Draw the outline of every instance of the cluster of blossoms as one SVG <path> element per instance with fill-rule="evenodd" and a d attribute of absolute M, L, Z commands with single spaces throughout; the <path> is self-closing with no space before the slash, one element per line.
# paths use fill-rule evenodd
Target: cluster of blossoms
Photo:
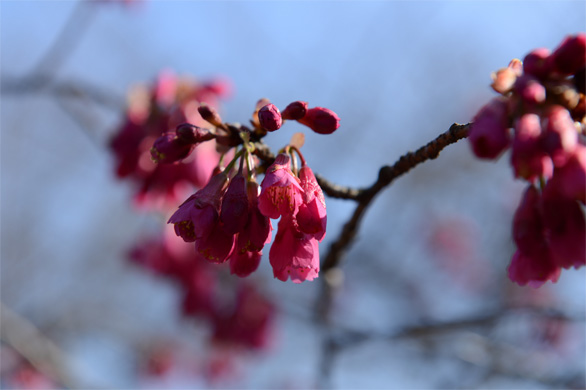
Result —
<path fill-rule="evenodd" d="M 220 283 L 216 270 L 205 262 L 194 261 L 191 247 L 186 245 L 171 232 L 160 239 L 150 239 L 137 245 L 131 252 L 130 257 L 132 261 L 146 268 L 179 286 L 183 295 L 182 312 L 185 317 L 195 317 L 209 322 L 212 329 L 212 341 L 218 344 L 244 347 L 258 349 L 267 346 L 275 307 L 253 286 L 246 283 L 239 283 L 234 290 L 231 304 L 225 304 L 228 289 Z"/>
<path fill-rule="evenodd" d="M 521 285 L 527 284 L 537 287 L 549 280 L 555 282 L 560 276 L 561 268 L 579 267 L 586 264 L 586 221 L 582 206 L 586 201 L 586 149 L 584 136 L 586 127 L 585 69 L 586 61 L 586 34 L 582 33 L 575 36 L 569 36 L 552 52 L 544 48 L 533 50 L 522 61 L 515 59 L 509 65 L 493 74 L 493 89 L 502 95 L 482 107 L 475 117 L 469 136 L 473 151 L 480 158 L 493 159 L 499 156 L 506 148 L 511 147 L 511 162 L 515 177 L 528 181 L 529 185 L 514 216 L 513 227 L 513 237 L 517 247 L 508 270 L 510 279 Z"/>
<path fill-rule="evenodd" d="M 216 152 L 215 142 L 211 142 L 192 153 L 190 157 L 179 164 L 169 165 L 157 165 L 151 161 L 150 149 L 155 139 L 165 132 L 184 122 L 188 122 L 198 125 L 205 123 L 199 114 L 197 109 L 202 102 L 214 107 L 219 106 L 219 99 L 228 95 L 231 89 L 226 81 L 217 81 L 206 83 L 200 83 L 192 79 L 180 78 L 169 71 L 161 72 L 153 87 L 141 85 L 133 88 L 128 98 L 128 106 L 123 123 L 109 142 L 116 159 L 116 173 L 118 177 L 134 181 L 139 188 L 135 199 L 140 205 L 153 206 L 162 206 L 173 205 L 195 187 L 201 188 L 207 182 L 219 160 L 220 155 Z"/>
<path fill-rule="evenodd" d="M 203 103 L 198 109 L 200 114 L 214 128 L 206 129 L 187 123 L 179 125 L 174 133 L 165 133 L 154 142 L 151 152 L 154 161 L 160 163 L 176 163 L 186 158 L 203 143 L 214 139 L 221 153 L 228 153 L 234 149 L 235 156 L 225 168 L 219 163 L 215 174 L 204 187 L 188 198 L 171 217 L 168 222 L 174 224 L 175 232 L 187 242 L 194 242 L 197 256 L 218 264 L 229 261 L 232 274 L 244 277 L 256 270 L 260 261 L 264 245 L 270 242 L 272 226 L 270 220 L 280 218 L 277 235 L 269 253 L 269 257 L 275 277 L 283 281 L 290 279 L 296 283 L 316 278 L 319 271 L 319 257 L 318 242 L 324 239 L 326 226 L 326 212 L 324 196 L 313 173 L 306 163 L 299 149 L 302 145 L 288 144 L 267 169 L 260 188 L 256 180 L 257 171 L 261 171 L 262 167 L 255 155 L 255 143 L 260 142 L 265 135 L 280 128 L 284 120 L 295 120 L 322 134 L 330 134 L 339 127 L 339 118 L 330 110 L 321 107 L 309 108 L 305 102 L 296 101 L 287 106 L 282 113 L 265 98 L 258 102 L 251 121 L 252 128 L 237 124 L 224 123 L 214 108 Z M 302 163 L 298 170 L 296 154 Z M 239 159 L 239 169 L 234 168 Z"/>

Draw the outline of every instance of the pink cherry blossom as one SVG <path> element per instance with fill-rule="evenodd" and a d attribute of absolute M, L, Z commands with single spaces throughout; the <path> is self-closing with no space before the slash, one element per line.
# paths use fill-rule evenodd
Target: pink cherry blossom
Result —
<path fill-rule="evenodd" d="M 174 224 L 176 234 L 181 237 L 187 242 L 192 242 L 198 239 L 204 239 L 208 237 L 215 228 L 218 222 L 218 212 L 224 188 L 228 181 L 227 175 L 223 172 L 214 176 L 206 186 L 187 199 L 169 219 L 168 222 Z"/>
<path fill-rule="evenodd" d="M 557 282 L 561 272 L 561 268 L 555 265 L 548 251 L 531 256 L 524 254 L 519 250 L 515 252 L 508 268 L 508 275 L 510 279 L 520 285 L 528 285 L 535 288 L 539 287 L 548 281 Z"/>
<path fill-rule="evenodd" d="M 284 216 L 280 221 L 278 227 L 278 231 L 269 253 L 269 259 L 273 269 L 274 277 L 282 281 L 285 281 L 290 278 L 295 283 L 300 283 L 306 280 L 311 281 L 318 276 L 320 266 L 319 257 L 318 241 L 310 235 L 299 231 L 298 227 L 294 219 L 288 216 Z"/>
<path fill-rule="evenodd" d="M 237 241 L 237 247 L 252 252 L 260 252 L 266 244 L 270 242 L 272 227 L 270 219 L 261 213 L 259 208 L 258 193 L 258 184 L 254 181 L 249 181 L 247 185 L 247 190 L 249 205 L 249 209 L 248 220 L 243 230 L 238 234 Z"/>
<path fill-rule="evenodd" d="M 586 205 L 586 146 L 578 144 L 573 153 L 569 156 L 565 165 L 555 169 L 553 178 L 548 182 L 548 186 L 555 187 L 557 192 L 563 195 L 565 198 L 577 200 Z"/>
<path fill-rule="evenodd" d="M 535 114 L 525 114 L 516 122 L 515 135 L 512 147 L 511 160 L 515 173 L 515 177 L 521 177 L 531 182 L 540 177 L 550 178 L 553 174 L 553 162 L 543 149 L 541 142 L 542 133 L 539 116 Z"/>
<path fill-rule="evenodd" d="M 292 172 L 290 168 L 291 164 L 289 155 L 284 154 L 279 154 L 276 158 L 274 163 L 266 170 L 265 177 L 261 185 L 261 193 L 259 199 L 259 208 L 262 213 L 269 218 L 276 219 L 282 216 L 288 216 L 293 215 L 298 211 L 299 207 L 303 202 L 303 190 L 298 179 Z"/>
<path fill-rule="evenodd" d="M 223 224 L 223 227 L 226 232 L 231 234 L 235 234 L 243 230 L 248 220 L 249 208 L 249 204 L 246 187 L 246 180 L 242 173 L 238 173 L 231 181 L 225 194 L 222 201 L 221 213 L 220 218 Z"/>
<path fill-rule="evenodd" d="M 470 130 L 469 138 L 474 154 L 480 158 L 493 159 L 497 157 L 509 146 L 510 142 L 508 131 L 509 127 L 509 123 L 507 103 L 504 99 L 496 98 L 480 109 L 480 110 L 473 119 L 473 123 Z"/>
<path fill-rule="evenodd" d="M 551 157 L 556 167 L 563 166 L 573 154 L 578 143 L 578 135 L 572 119 L 568 110 L 560 106 L 556 105 L 549 108 L 547 115 L 545 118 L 546 122 L 542 142 L 544 149 Z"/>
<path fill-rule="evenodd" d="M 314 238 L 321 242 L 325 236 L 327 220 L 325 200 L 321 189 L 312 171 L 308 166 L 304 165 L 299 172 L 299 176 L 304 193 L 303 198 L 303 203 L 299 208 L 296 218 L 299 228 L 302 232 L 313 235 Z"/>
<path fill-rule="evenodd" d="M 577 201 L 565 198 L 558 193 L 554 187 L 546 186 L 543 197 L 543 223 L 547 233 L 546 238 L 552 254 L 555 264 L 566 269 L 572 266 L 576 268 L 586 264 L 586 220 L 583 211 Z"/>
<path fill-rule="evenodd" d="M 262 252 L 247 251 L 245 248 L 241 248 L 237 245 L 236 249 L 234 250 L 229 259 L 230 271 L 231 274 L 234 274 L 240 277 L 244 277 L 248 276 L 257 269 L 260 263 L 262 255 Z"/>

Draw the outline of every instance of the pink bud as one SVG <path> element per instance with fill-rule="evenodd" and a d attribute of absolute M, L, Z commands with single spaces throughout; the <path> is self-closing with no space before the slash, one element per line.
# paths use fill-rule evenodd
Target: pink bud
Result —
<path fill-rule="evenodd" d="M 339 128 L 340 124 L 339 123 L 340 120 L 336 113 L 326 108 L 318 107 L 307 109 L 305 116 L 297 121 L 310 128 L 315 132 L 321 134 L 330 134 Z"/>
<path fill-rule="evenodd" d="M 552 65 L 554 70 L 564 75 L 573 75 L 581 69 L 585 67 L 586 63 L 586 33 L 581 33 L 574 36 L 568 36 L 552 54 L 551 59 Z"/>
<path fill-rule="evenodd" d="M 544 79 L 551 72 L 550 66 L 550 62 L 547 60 L 550 54 L 550 50 L 546 48 L 540 48 L 532 51 L 524 58 L 523 63 L 523 68 L 526 73 L 539 79 Z"/>
<path fill-rule="evenodd" d="M 262 214 L 259 209 L 258 190 L 259 188 L 257 183 L 253 181 L 249 181 L 247 187 L 249 206 L 249 218 L 244 230 L 239 233 L 237 241 L 238 247 L 251 252 L 260 252 L 263 248 L 271 239 L 272 226 L 269 218 Z"/>
<path fill-rule="evenodd" d="M 210 133 L 210 131 L 188 123 L 184 123 L 177 126 L 176 133 L 179 139 L 186 143 L 195 144 L 207 141 L 212 139 L 216 136 L 214 134 Z"/>
<path fill-rule="evenodd" d="M 174 163 L 187 157 L 196 145 L 185 142 L 172 133 L 167 133 L 156 139 L 150 151 L 152 159 L 155 163 Z"/>
<path fill-rule="evenodd" d="M 525 114 L 517 121 L 515 129 L 515 135 L 512 148 L 511 160 L 515 173 L 515 177 L 521 177 L 531 182 L 540 177 L 549 178 L 553 175 L 553 163 L 551 159 L 545 152 L 541 144 L 541 128 L 539 115 L 533 114 Z"/>
<path fill-rule="evenodd" d="M 555 169 L 554 176 L 548 183 L 548 186 L 555 186 L 557 191 L 566 198 L 580 201 L 584 204 L 586 204 L 586 146 L 578 144 L 564 166 Z"/>
<path fill-rule="evenodd" d="M 542 218 L 542 200 L 540 194 L 534 186 L 530 185 L 525 192 L 521 201 L 515 213 L 513 221 L 513 238 L 519 250 L 524 253 L 530 256 L 535 256 L 547 250 L 547 248 L 544 237 L 544 230 Z"/>
<path fill-rule="evenodd" d="M 222 201 L 221 214 L 220 218 L 223 224 L 224 230 L 228 233 L 235 234 L 243 230 L 248 219 L 249 205 L 246 188 L 246 178 L 239 172 L 231 181 Z"/>
<path fill-rule="evenodd" d="M 578 142 L 578 135 L 572 119 L 569 112 L 564 108 L 560 106 L 551 106 L 546 117 L 547 123 L 543 137 L 542 142 L 544 149 L 551 157 L 555 166 L 563 166 L 567 161 L 569 157 L 573 154 Z"/>
<path fill-rule="evenodd" d="M 222 126 L 222 120 L 220 116 L 214 108 L 208 104 L 202 103 L 198 108 L 199 113 L 204 120 L 217 127 Z"/>
<path fill-rule="evenodd" d="M 280 112 L 276 106 L 272 104 L 267 104 L 269 105 L 264 106 L 259 110 L 258 115 L 259 122 L 262 128 L 268 131 L 274 131 L 278 130 L 281 126 L 282 120 Z"/>
<path fill-rule="evenodd" d="M 527 75 L 523 75 L 516 80 L 514 87 L 515 92 L 523 99 L 523 102 L 531 106 L 545 102 L 546 95 L 546 91 L 544 86 L 535 78 L 531 76 Z"/>
<path fill-rule="evenodd" d="M 289 104 L 282 113 L 282 118 L 286 120 L 298 120 L 304 117 L 307 111 L 307 103 L 300 101 L 296 101 Z"/>
<path fill-rule="evenodd" d="M 544 192 L 543 211 L 543 218 L 544 226 L 547 231 L 547 239 L 555 264 L 560 267 L 567 268 L 573 266 L 576 268 L 586 264 L 586 221 L 581 206 L 574 200 L 565 198 L 559 195 L 554 187 L 549 187 L 549 182 Z"/>
<path fill-rule="evenodd" d="M 493 159 L 500 155 L 510 144 L 509 134 L 508 133 L 509 124 L 507 101 L 497 97 L 481 108 L 474 118 L 470 131 L 469 140 L 476 156 L 480 158 Z"/>

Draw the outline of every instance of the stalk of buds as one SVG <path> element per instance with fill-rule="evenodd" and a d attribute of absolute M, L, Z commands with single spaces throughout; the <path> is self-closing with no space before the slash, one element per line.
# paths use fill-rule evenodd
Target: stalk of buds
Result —
<path fill-rule="evenodd" d="M 270 243 L 272 227 L 270 219 L 281 218 L 277 234 L 269 254 L 274 276 L 283 281 L 290 279 L 296 283 L 317 278 L 320 269 L 318 244 L 325 236 L 327 216 L 324 197 L 315 177 L 300 151 L 302 137 L 295 135 L 292 141 L 267 169 L 261 185 L 256 182 L 257 165 L 253 157 L 255 146 L 251 139 L 258 140 L 270 132 L 280 129 L 284 119 L 296 120 L 323 134 L 331 133 L 339 127 L 339 118 L 330 110 L 318 107 L 307 109 L 307 102 L 292 102 L 283 112 L 284 118 L 278 108 L 266 99 L 261 99 L 257 104 L 251 123 L 254 131 L 238 124 L 222 123 L 221 118 L 212 107 L 201 105 L 198 110 L 201 116 L 215 128 L 209 130 L 187 124 L 180 125 L 174 134 L 164 134 L 156 140 L 151 152 L 154 160 L 159 163 L 177 162 L 187 157 L 199 143 L 214 139 L 226 152 L 233 148 L 239 148 L 234 157 L 224 170 L 219 166 L 207 185 L 187 199 L 167 221 L 174 225 L 175 233 L 187 242 L 194 242 L 197 256 L 214 263 L 229 262 L 231 272 L 241 277 L 247 276 L 258 268 L 265 244 Z M 301 167 L 298 172 L 291 169 L 291 161 L 297 157 L 301 160 Z M 240 161 L 239 168 L 235 170 L 236 161 Z"/>
<path fill-rule="evenodd" d="M 480 158 L 495 159 L 511 145 L 511 163 L 515 177 L 529 182 L 529 186 L 524 195 L 513 220 L 513 234 L 517 248 L 508 271 L 510 279 L 522 285 L 528 284 L 537 287 L 548 281 L 556 282 L 562 268 L 579 267 L 586 264 L 586 219 L 579 203 L 586 204 L 586 149 L 584 138 L 586 128 L 584 84 L 584 76 L 586 64 L 586 34 L 582 33 L 575 36 L 569 36 L 552 52 L 543 48 L 534 50 L 525 57 L 524 61 L 514 60 L 508 66 L 494 73 L 492 88 L 502 95 L 494 99 L 481 109 L 474 118 L 469 137 L 473 152 Z"/>

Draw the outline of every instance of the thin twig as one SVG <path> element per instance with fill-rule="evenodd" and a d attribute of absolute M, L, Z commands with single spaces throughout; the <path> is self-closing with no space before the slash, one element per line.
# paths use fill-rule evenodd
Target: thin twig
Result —
<path fill-rule="evenodd" d="M 69 363 L 62 351 L 50 340 L 37 329 L 33 324 L 10 309 L 2 303 L 0 303 L 0 316 L 2 325 L 0 328 L 0 338 L 15 350 L 41 372 L 68 388 L 80 388 L 69 371 Z"/>
<path fill-rule="evenodd" d="M 114 110 L 119 111 L 124 107 L 125 102 L 125 98 L 109 91 L 106 91 L 96 86 L 83 81 L 75 80 L 58 81 L 54 82 L 47 88 L 40 84 L 30 80 L 21 80 L 10 76 L 2 75 L 0 86 L 0 93 L 4 95 L 17 95 L 35 93 L 45 93 L 63 98 L 78 99 L 83 98 L 88 99 L 101 106 Z M 37 76 L 48 79 L 50 76 Z"/>
<path fill-rule="evenodd" d="M 365 212 L 368 207 L 377 194 L 396 179 L 409 171 L 418 165 L 428 160 L 437 158 L 442 150 L 447 146 L 454 143 L 467 136 L 470 123 L 465 125 L 454 123 L 449 130 L 416 151 L 407 153 L 391 166 L 384 166 L 380 169 L 377 181 L 371 186 L 365 189 L 359 190 L 356 198 L 358 201 L 355 211 L 350 219 L 344 226 L 336 241 L 332 243 L 329 251 L 321 267 L 322 272 L 326 272 L 336 266 L 341 260 L 343 254 L 351 244 L 359 228 L 360 223 Z"/>
<path fill-rule="evenodd" d="M 22 82 L 26 84 L 33 84 L 40 88 L 49 84 L 57 70 L 81 41 L 83 34 L 89 26 L 92 18 L 97 12 L 87 1 L 78 1 L 63 27 L 50 47 L 37 63 L 29 74 L 23 78 Z"/>

